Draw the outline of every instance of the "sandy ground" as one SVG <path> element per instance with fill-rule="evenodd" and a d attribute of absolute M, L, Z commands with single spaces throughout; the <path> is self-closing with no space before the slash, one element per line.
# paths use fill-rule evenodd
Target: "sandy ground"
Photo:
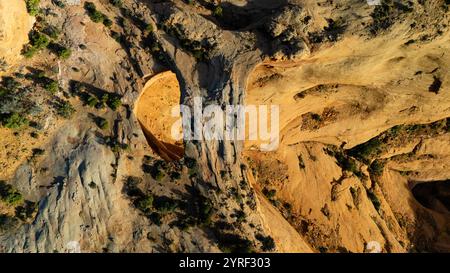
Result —
<path fill-rule="evenodd" d="M 179 113 L 180 89 L 178 82 L 174 73 L 168 71 L 159 74 L 151 78 L 145 85 L 136 103 L 134 111 L 149 143 L 152 148 L 164 158 L 168 160 L 181 158 L 183 154 L 182 141 L 172 138 L 172 126 L 179 120 L 180 116 L 172 116 L 172 110 L 175 106 L 176 113 Z"/>
<path fill-rule="evenodd" d="M 29 16 L 26 10 L 25 1 L 20 1 L 0 0 L 0 57 L 1 55 L 0 61 L 6 61 L 7 65 L 9 66 L 13 65 L 18 58 L 21 58 L 20 52 L 25 44 L 28 42 L 28 34 L 35 19 Z M 0 75 L 4 72 L 0 62 Z"/>

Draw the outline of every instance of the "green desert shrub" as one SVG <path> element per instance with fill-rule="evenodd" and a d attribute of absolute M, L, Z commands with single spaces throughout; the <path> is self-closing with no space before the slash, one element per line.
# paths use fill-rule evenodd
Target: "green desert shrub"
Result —
<path fill-rule="evenodd" d="M 108 101 L 107 103 L 110 108 L 115 111 L 122 105 L 122 102 L 120 96 L 116 95 L 112 96 L 109 96 Z"/>
<path fill-rule="evenodd" d="M 382 160 L 376 160 L 372 162 L 373 163 L 369 166 L 369 170 L 368 168 L 370 174 L 376 177 L 380 177 L 383 173 L 384 168 L 385 164 Z"/>
<path fill-rule="evenodd" d="M 5 183 L 4 181 L 0 181 L 0 200 L 7 204 L 8 205 L 14 206 L 19 204 L 23 202 L 23 198 L 21 194 L 15 189 L 10 185 Z"/>
<path fill-rule="evenodd" d="M 0 85 L 0 97 L 14 92 L 18 89 L 21 85 L 17 80 L 12 77 L 6 76 L 8 77 L 2 77 L 2 79 Z"/>
<path fill-rule="evenodd" d="M 25 0 L 27 10 L 30 15 L 35 16 L 39 13 L 39 8 L 40 0 Z"/>
<path fill-rule="evenodd" d="M 265 251 L 271 251 L 275 249 L 275 243 L 272 237 L 268 236 L 265 236 L 261 234 L 258 234 L 255 236 L 257 240 L 259 240 L 262 244 L 262 250 Z"/>
<path fill-rule="evenodd" d="M 99 107 L 102 108 L 104 108 L 108 103 L 109 99 L 109 95 L 108 93 L 104 93 L 101 97 L 101 99 L 99 103 Z"/>
<path fill-rule="evenodd" d="M 152 171 L 151 172 L 152 177 L 156 180 L 158 181 L 162 181 L 162 179 L 163 179 L 165 175 L 164 176 L 164 172 L 163 172 L 157 168 L 154 167 Z"/>
<path fill-rule="evenodd" d="M 241 223 L 241 222 L 245 222 L 246 220 L 246 213 L 242 210 L 237 210 L 234 215 L 236 219 L 236 222 Z"/>
<path fill-rule="evenodd" d="M 71 56 L 72 52 L 71 49 L 68 48 L 62 45 L 54 43 L 53 43 L 49 46 L 51 50 L 51 51 L 56 54 L 59 58 L 63 59 L 67 59 Z"/>
<path fill-rule="evenodd" d="M 274 189 L 270 189 L 270 190 L 266 188 L 263 189 L 263 193 L 268 199 L 272 199 L 275 198 L 276 194 L 276 190 Z"/>
<path fill-rule="evenodd" d="M 111 27 L 113 25 L 113 21 L 107 17 L 105 16 L 104 15 L 103 24 L 107 27 Z"/>
<path fill-rule="evenodd" d="M 34 148 L 33 150 L 32 148 L 32 156 L 35 157 L 42 156 L 45 152 L 45 150 L 43 149 L 38 148 Z"/>
<path fill-rule="evenodd" d="M 213 15 L 217 17 L 219 17 L 223 16 L 223 8 L 220 6 L 216 6 L 213 11 Z"/>
<path fill-rule="evenodd" d="M 94 3 L 90 2 L 85 2 L 84 7 L 88 15 L 93 22 L 98 23 L 102 23 L 108 26 L 112 25 L 112 21 L 109 19 L 108 19 L 106 15 L 97 10 L 97 9 Z M 104 22 L 107 21 L 106 23 Z"/>
<path fill-rule="evenodd" d="M 174 171 L 174 173 L 173 171 L 170 175 L 170 178 L 173 180 L 180 180 L 181 178 L 181 173 L 179 172 Z"/>
<path fill-rule="evenodd" d="M 208 199 L 202 196 L 199 196 L 197 201 L 196 204 L 196 209 L 198 212 L 198 219 L 199 223 L 206 225 L 210 225 L 212 216 L 213 216 L 214 212 L 214 210 L 212 202 Z"/>
<path fill-rule="evenodd" d="M 110 36 L 111 34 L 111 36 L 117 43 L 121 44 L 123 41 L 123 36 L 119 33 L 115 31 L 111 31 Z"/>
<path fill-rule="evenodd" d="M 217 241 L 218 239 L 218 244 L 221 250 L 226 253 L 250 253 L 254 252 L 253 246 L 250 240 L 247 239 L 240 236 L 241 235 L 226 233 L 216 233 Z"/>
<path fill-rule="evenodd" d="M 148 217 L 149 217 L 149 218 L 155 225 L 160 226 L 162 223 L 162 216 L 158 213 L 156 212 L 151 213 Z"/>
<path fill-rule="evenodd" d="M 61 8 L 65 8 L 66 5 L 65 4 L 62 0 L 53 0 L 53 2 L 57 7 Z"/>
<path fill-rule="evenodd" d="M 152 195 L 148 195 L 142 198 L 137 200 L 136 205 L 136 207 L 140 210 L 144 212 L 149 212 L 150 210 L 153 206 L 154 199 Z"/>
<path fill-rule="evenodd" d="M 376 34 L 391 27 L 395 22 L 402 14 L 411 12 L 414 10 L 412 6 L 412 1 L 402 1 L 384 0 L 380 5 L 376 5 L 373 11 L 370 15 L 373 19 L 373 23 L 369 27 L 369 29 L 372 34 Z"/>
<path fill-rule="evenodd" d="M 124 184 L 123 191 L 125 193 L 129 196 L 132 197 L 140 197 L 144 196 L 144 193 L 139 189 L 138 185 L 142 182 L 142 178 L 132 176 L 128 176 Z"/>
<path fill-rule="evenodd" d="M 22 55 L 26 58 L 31 58 L 35 55 L 37 51 L 34 47 L 30 46 L 27 47 L 27 48 L 23 50 Z"/>
<path fill-rule="evenodd" d="M 47 35 L 37 31 L 32 31 L 29 36 L 30 41 L 29 45 L 26 46 L 22 53 L 26 58 L 30 58 L 34 56 L 37 52 L 45 48 L 50 44 L 50 40 Z"/>
<path fill-rule="evenodd" d="M 108 129 L 109 125 L 108 121 L 105 119 L 101 117 L 98 117 L 96 123 L 99 128 L 103 130 Z"/>
<path fill-rule="evenodd" d="M 17 129 L 23 126 L 27 126 L 29 123 L 28 119 L 16 112 L 12 113 L 9 113 L 0 115 L 0 121 L 3 126 L 7 128 L 13 129 Z"/>
<path fill-rule="evenodd" d="M 75 112 L 75 110 L 69 101 L 61 101 L 56 104 L 56 110 L 57 114 L 67 119 L 71 117 Z"/>
<path fill-rule="evenodd" d="M 57 81 L 56 80 L 48 79 L 44 84 L 44 89 L 46 90 L 52 94 L 54 94 L 59 91 L 59 85 Z"/>
<path fill-rule="evenodd" d="M 96 10 L 88 15 L 90 16 L 90 17 L 93 22 L 98 23 L 102 23 L 104 19 L 104 17 L 102 13 L 101 13 Z"/>
<path fill-rule="evenodd" d="M 164 214 L 167 213 L 173 212 L 178 206 L 178 205 L 177 201 L 164 196 L 162 196 L 157 198 L 153 201 L 153 205 L 155 209 Z"/>
<path fill-rule="evenodd" d="M 43 27 L 45 28 L 41 31 L 52 39 L 58 39 L 58 38 L 60 34 L 60 30 L 55 27 L 56 26 L 49 25 L 45 27 Z"/>
<path fill-rule="evenodd" d="M 367 142 L 356 146 L 349 151 L 349 155 L 353 156 L 360 159 L 366 163 L 368 163 L 372 157 L 377 156 L 380 152 L 381 144 L 382 144 L 380 140 L 379 139 L 375 137 Z"/>
<path fill-rule="evenodd" d="M 91 94 L 90 93 L 86 101 L 86 104 L 90 106 L 91 107 L 95 107 L 99 102 L 99 101 L 96 96 L 95 96 Z"/>
<path fill-rule="evenodd" d="M 110 0 L 109 2 L 114 6 L 118 7 L 122 7 L 123 2 L 121 1 L 123 0 Z"/>
<path fill-rule="evenodd" d="M 17 219 L 17 218 L 7 215 L 3 214 L 0 214 L 0 233 L 12 231 L 13 230 L 18 226 L 19 222 Z"/>
<path fill-rule="evenodd" d="M 30 44 L 34 47 L 38 49 L 42 49 L 48 46 L 50 42 L 50 41 L 46 35 L 40 32 L 36 31 L 32 31 L 30 35 Z"/>
<path fill-rule="evenodd" d="M 23 221 L 25 221 L 33 216 L 37 209 L 37 205 L 39 204 L 29 201 L 24 201 L 23 205 L 21 205 L 15 208 L 15 217 Z"/>
<path fill-rule="evenodd" d="M 153 30 L 153 25 L 152 24 L 148 24 L 145 26 L 145 30 L 150 33 L 151 32 L 153 32 L 154 28 Z"/>

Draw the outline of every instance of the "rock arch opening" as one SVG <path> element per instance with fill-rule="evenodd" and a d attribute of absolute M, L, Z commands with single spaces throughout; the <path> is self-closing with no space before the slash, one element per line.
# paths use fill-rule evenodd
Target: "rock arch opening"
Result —
<path fill-rule="evenodd" d="M 174 108 L 179 110 L 180 98 L 180 87 L 175 74 L 169 71 L 155 75 L 150 78 L 145 85 L 136 103 L 134 111 L 146 139 L 153 151 L 166 161 L 175 161 L 181 159 L 184 155 L 183 139 L 174 138 L 172 127 L 179 120 L 179 116 L 172 116 L 172 112 Z"/>

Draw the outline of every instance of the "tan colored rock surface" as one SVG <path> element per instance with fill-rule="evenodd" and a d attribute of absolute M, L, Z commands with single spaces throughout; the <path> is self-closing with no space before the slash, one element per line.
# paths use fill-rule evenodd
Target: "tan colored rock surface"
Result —
<path fill-rule="evenodd" d="M 17 60 L 21 58 L 20 53 L 24 46 L 28 41 L 28 33 L 33 24 L 34 18 L 28 15 L 25 4 L 25 1 L 15 1 L 1 0 L 0 5 L 0 75 L 11 67 L 11 66 L 15 64 Z"/>

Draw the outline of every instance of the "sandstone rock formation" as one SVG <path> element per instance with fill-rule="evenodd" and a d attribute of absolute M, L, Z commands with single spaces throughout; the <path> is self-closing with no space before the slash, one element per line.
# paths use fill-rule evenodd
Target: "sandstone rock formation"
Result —
<path fill-rule="evenodd" d="M 47 0 L 41 0 L 42 12 L 33 29 L 51 38 L 51 44 L 29 60 L 18 55 L 26 40 L 27 24 L 8 21 L 18 17 L 1 17 L 7 31 L 20 26 L 22 38 L 0 43 L 0 57 L 15 65 L 13 69 L 5 69 L 5 75 L 22 75 L 5 103 L 34 88 L 34 105 L 41 109 L 35 113 L 28 107 L 17 113 L 29 118 L 30 127 L 0 128 L 5 153 L 1 153 L 0 162 L 6 170 L 0 177 L 23 195 L 22 203 L 0 202 L 0 252 L 37 252 L 68 251 L 75 241 L 84 252 L 246 252 L 250 251 L 299 252 L 367 252 L 369 243 L 377 242 L 383 252 L 449 251 L 450 239 L 447 233 L 450 223 L 448 199 L 450 102 L 449 87 L 449 5 L 442 0 L 400 2 L 387 0 L 380 6 L 369 6 L 366 1 L 241 1 L 166 1 L 124 0 L 121 8 L 104 1 L 92 1 L 96 12 L 83 1 L 60 7 Z M 163 109 L 179 99 L 180 104 L 193 107 L 196 96 L 203 98 L 203 105 L 280 105 L 280 142 L 277 151 L 263 152 L 257 150 L 259 142 L 187 140 L 182 144 L 169 141 L 170 118 Z M 47 92 L 52 78 L 60 86 L 53 93 Z M 193 121 L 184 123 L 185 128 L 195 129 L 198 124 Z M 61 48 L 72 50 L 62 59 Z M 13 113 L 10 109 L 1 115 L 10 118 Z M 69 114 L 69 104 L 77 111 Z M 23 12 L 25 5 L 16 7 Z"/>

